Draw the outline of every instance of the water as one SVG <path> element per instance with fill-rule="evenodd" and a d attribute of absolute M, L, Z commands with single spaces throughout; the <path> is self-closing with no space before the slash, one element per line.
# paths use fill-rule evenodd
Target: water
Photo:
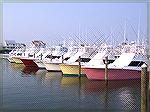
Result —
<path fill-rule="evenodd" d="M 20 64 L 9 63 L 7 60 L 1 59 L 0 62 L 0 66 L 1 86 L 2 84 L 1 93 L 1 101 L 2 105 L 1 109 L 5 112 L 27 112 L 31 111 L 42 112 L 59 111 L 64 112 L 68 111 L 74 112 L 78 111 L 85 112 L 83 111 L 90 112 L 106 112 L 111 111 L 117 112 L 140 111 L 140 80 L 120 81 L 110 81 L 107 86 L 104 81 L 90 81 L 85 77 L 80 78 L 76 77 L 62 77 L 62 73 L 56 72 L 48 72 L 45 70 L 39 70 L 31 68 L 26 68 Z"/>

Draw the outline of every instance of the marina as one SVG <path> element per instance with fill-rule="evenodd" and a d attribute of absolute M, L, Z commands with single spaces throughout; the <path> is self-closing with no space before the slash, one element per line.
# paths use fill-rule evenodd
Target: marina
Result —
<path fill-rule="evenodd" d="M 10 3 L 4 2 L 2 5 L 2 28 L 3 30 L 0 37 L 0 112 L 60 112 L 125 112 L 149 112 L 150 94 L 150 85 L 149 81 L 150 77 L 150 54 L 148 22 L 148 15 L 149 5 L 147 2 L 133 3 L 96 3 L 46 3 L 48 2 L 40 3 Z"/>
<path fill-rule="evenodd" d="M 0 58 L 2 83 L 3 87 L 2 88 L 3 93 L 2 96 L 3 100 L 2 105 L 2 110 L 9 111 L 9 110 L 14 111 L 36 111 L 43 110 L 47 111 L 54 110 L 52 111 L 60 110 L 64 112 L 68 110 L 71 111 L 99 111 L 140 111 L 142 107 L 141 106 L 141 74 L 142 66 L 148 62 L 148 60 L 144 60 L 144 47 L 138 48 L 138 51 L 132 49 L 133 45 L 127 44 L 120 50 L 121 55 L 116 55 L 113 48 L 109 46 L 102 46 L 98 49 L 94 47 L 86 46 L 75 46 L 68 50 L 68 48 L 63 46 L 59 46 L 48 48 L 45 47 L 42 41 L 32 41 L 32 45 L 30 49 L 22 47 L 16 48 L 11 51 L 8 55 L 0 55 L 4 58 Z M 128 47 L 128 51 L 126 51 L 126 46 Z M 142 58 L 139 56 L 142 55 Z"/>
<path fill-rule="evenodd" d="M 82 75 L 86 75 L 89 80 L 107 80 L 117 80 L 121 80 L 140 79 L 141 71 L 141 67 L 144 63 L 148 65 L 148 60 L 146 52 L 147 47 L 146 46 L 146 45 L 133 42 L 123 43 L 120 45 L 112 47 L 112 46 L 105 43 L 99 46 L 94 46 L 81 44 L 75 45 L 67 46 L 64 44 L 47 48 L 45 43 L 43 41 L 39 40 L 33 40 L 30 45 L 29 48 L 25 47 L 25 46 L 13 49 L 6 58 L 10 63 L 22 64 L 27 67 L 35 67 L 41 69 L 45 69 L 50 72 L 62 72 L 63 75 L 67 75 L 70 76 L 75 75 L 77 76 Z M 109 70 L 106 75 L 105 73 L 106 63 Z M 107 57 L 107 60 L 104 59 Z M 128 75 L 128 74 L 132 74 L 133 75 Z"/>
<path fill-rule="evenodd" d="M 2 105 L 1 109 L 5 111 L 11 110 L 11 112 L 22 111 L 38 111 L 42 110 L 49 111 L 60 111 L 64 112 L 69 110 L 70 111 L 94 111 L 92 112 L 101 111 L 136 111 L 147 110 L 149 101 L 148 79 L 149 75 L 147 71 L 148 69 L 149 61 L 147 53 L 147 45 L 143 44 L 143 42 L 139 43 L 135 41 L 125 41 L 115 46 L 110 45 L 106 42 L 95 46 L 88 44 L 73 44 L 73 42 L 67 42 L 72 44 L 66 44 L 65 40 L 62 44 L 54 46 L 49 46 L 44 42 L 40 40 L 32 40 L 29 45 L 22 44 L 22 45 L 15 47 L 12 51 L 7 54 L 1 54 L 0 63 L 1 68 L 0 73 L 2 81 Z"/>

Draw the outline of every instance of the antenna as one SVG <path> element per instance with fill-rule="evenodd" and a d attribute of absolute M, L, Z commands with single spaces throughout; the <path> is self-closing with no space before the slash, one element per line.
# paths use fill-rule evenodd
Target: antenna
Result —
<path fill-rule="evenodd" d="M 86 38 L 88 38 L 87 33 L 87 28 L 85 28 L 85 36 L 86 40 L 85 38 L 86 43 L 88 43 L 88 39 Z"/>
<path fill-rule="evenodd" d="M 124 38 L 124 43 L 126 43 L 126 21 L 125 19 L 124 28 L 124 32 L 123 36 Z"/>
<path fill-rule="evenodd" d="M 139 44 L 140 32 L 140 14 L 139 16 L 138 27 L 138 29 L 137 38 L 138 36 L 137 41 L 138 46 Z"/>
<path fill-rule="evenodd" d="M 113 38 L 112 34 L 113 36 L 112 26 L 110 29 L 110 38 L 111 36 L 110 42 L 111 40 L 110 44 L 113 45 Z"/>
<path fill-rule="evenodd" d="M 66 41 L 64 36 L 63 39 L 63 46 L 66 47 Z"/>
<path fill-rule="evenodd" d="M 81 43 L 80 42 L 81 38 L 80 35 L 81 37 L 80 32 L 80 24 L 79 22 L 78 29 L 78 35 L 79 39 L 78 40 L 78 45 L 80 46 Z"/>

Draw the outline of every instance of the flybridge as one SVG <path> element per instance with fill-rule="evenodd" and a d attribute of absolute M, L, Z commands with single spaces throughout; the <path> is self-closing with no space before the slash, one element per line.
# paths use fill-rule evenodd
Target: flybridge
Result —
<path fill-rule="evenodd" d="M 36 47 L 41 47 L 45 48 L 46 47 L 46 43 L 42 42 L 44 41 L 38 40 L 34 40 L 30 43 Z"/>

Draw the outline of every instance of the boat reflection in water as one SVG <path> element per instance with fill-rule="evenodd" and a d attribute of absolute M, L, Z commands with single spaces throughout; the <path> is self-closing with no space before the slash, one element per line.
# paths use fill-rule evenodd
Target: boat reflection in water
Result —
<path fill-rule="evenodd" d="M 61 85 L 62 87 L 69 86 L 73 86 L 81 84 L 83 85 L 86 81 L 87 80 L 89 80 L 85 77 L 80 78 L 78 77 L 63 77 L 61 81 Z"/>
<path fill-rule="evenodd" d="M 118 110 L 118 109 L 125 110 L 135 110 L 135 111 L 140 109 L 140 99 L 138 100 L 139 96 L 140 98 L 140 80 L 132 80 L 114 81 L 108 81 L 107 83 L 104 81 L 90 81 L 92 80 L 88 81 L 85 84 L 84 94 L 86 94 L 88 96 L 95 95 L 95 96 L 99 95 L 100 99 L 99 99 L 105 110 L 113 110 L 111 109 Z M 93 97 L 93 100 L 98 101 L 97 98 L 98 97 Z M 139 106 L 139 107 L 137 106 L 138 104 Z M 138 90 L 139 92 L 137 92 Z"/>
<path fill-rule="evenodd" d="M 16 71 L 21 70 L 25 67 L 23 64 L 21 64 L 11 63 L 7 66 L 9 66 L 14 70 L 18 70 Z"/>
<path fill-rule="evenodd" d="M 31 74 L 35 75 L 36 73 L 39 69 L 40 68 L 34 67 L 24 67 L 22 71 L 24 75 L 27 74 L 25 75 L 30 74 Z"/>
<path fill-rule="evenodd" d="M 89 104 L 90 109 L 97 109 L 95 108 L 96 106 L 94 105 L 98 105 L 101 107 L 97 107 L 98 109 L 111 111 L 126 110 L 132 110 L 136 111 L 140 109 L 140 103 L 140 99 L 138 99 L 140 96 L 140 92 L 136 92 L 139 91 L 140 91 L 140 80 L 134 80 L 116 81 L 108 81 L 108 83 L 107 83 L 104 81 L 89 80 L 85 77 L 80 77 L 82 78 L 76 77 L 62 77 L 61 84 L 61 89 L 67 91 L 66 94 L 66 95 L 70 96 L 73 91 L 74 95 L 72 94 L 75 99 L 79 99 L 75 102 L 84 102 L 84 106 L 85 105 L 88 107 Z M 138 104 L 139 106 L 137 106 Z M 90 103 L 91 102 L 93 103 Z"/>
<path fill-rule="evenodd" d="M 42 84 L 47 87 L 55 88 L 60 87 L 60 83 L 62 78 L 62 72 L 46 72 L 44 78 L 43 76 Z M 58 86 L 53 86 L 56 85 Z"/>
<path fill-rule="evenodd" d="M 54 79 L 55 80 L 62 77 L 62 72 L 47 72 L 45 76 L 45 80 L 49 80 L 50 78 L 50 80 Z"/>
<path fill-rule="evenodd" d="M 107 87 L 107 89 L 112 90 L 110 91 L 114 90 L 117 90 L 121 88 L 139 88 L 140 90 L 140 80 L 123 80 L 119 81 L 121 80 L 113 81 L 107 81 L 109 82 L 103 81 L 90 80 L 86 82 L 85 85 L 85 89 L 87 94 L 90 92 L 99 92 L 103 90 Z"/>

